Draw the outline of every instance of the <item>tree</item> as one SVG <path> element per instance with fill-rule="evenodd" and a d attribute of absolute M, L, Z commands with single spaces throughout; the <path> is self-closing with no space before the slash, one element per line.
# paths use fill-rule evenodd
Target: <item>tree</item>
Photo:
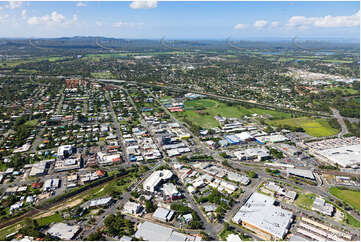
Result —
<path fill-rule="evenodd" d="M 248 177 L 251 178 L 256 178 L 257 176 L 257 175 L 254 171 L 250 170 L 247 172 Z"/>
<path fill-rule="evenodd" d="M 146 212 L 149 213 L 150 213 L 154 212 L 157 208 L 157 206 L 153 204 L 150 200 L 147 200 L 145 203 L 146 208 Z"/>

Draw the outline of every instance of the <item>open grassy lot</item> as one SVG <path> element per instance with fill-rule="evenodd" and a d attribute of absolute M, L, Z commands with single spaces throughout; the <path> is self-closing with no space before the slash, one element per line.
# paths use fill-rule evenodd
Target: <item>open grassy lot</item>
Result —
<path fill-rule="evenodd" d="M 336 197 L 344 201 L 354 208 L 355 208 L 358 210 L 360 210 L 360 191 L 356 191 L 345 189 L 334 187 L 332 187 L 327 191 Z"/>
<path fill-rule="evenodd" d="M 99 78 L 110 79 L 115 78 L 115 75 L 110 72 L 93 72 L 92 71 L 91 76 L 95 78 Z"/>
<path fill-rule="evenodd" d="M 332 128 L 327 121 L 328 120 L 320 119 L 312 119 L 308 117 L 302 117 L 298 118 L 294 118 L 290 119 L 278 120 L 267 121 L 268 124 L 276 126 L 285 125 L 287 125 L 291 127 L 299 127 L 303 128 L 306 132 L 309 135 L 318 137 L 321 136 L 327 136 L 336 135 L 339 131 L 339 130 Z"/>
<path fill-rule="evenodd" d="M 38 124 L 38 120 L 36 119 L 32 120 L 30 120 L 26 122 L 25 121 L 25 125 L 32 126 L 36 126 Z"/>
<path fill-rule="evenodd" d="M 306 194 L 302 193 L 298 193 L 297 200 L 296 198 L 295 204 L 300 207 L 306 209 L 311 210 L 312 206 L 313 203 L 316 196 L 315 194 L 310 193 Z"/>
<path fill-rule="evenodd" d="M 57 213 L 54 214 L 50 216 L 40 218 L 36 220 L 39 226 L 45 226 L 50 224 L 54 222 L 62 222 L 63 220 L 63 218 Z"/>
<path fill-rule="evenodd" d="M 186 119 L 199 126 L 203 128 L 212 128 L 218 126 L 218 122 L 214 118 L 214 116 L 218 115 L 229 118 L 234 117 L 238 118 L 242 117 L 246 115 L 249 116 L 255 113 L 264 115 L 268 114 L 275 118 L 289 118 L 290 114 L 275 111 L 271 110 L 267 110 L 258 108 L 254 108 L 248 109 L 242 106 L 237 104 L 229 105 L 226 103 L 215 100 L 209 99 L 199 99 L 185 102 L 185 111 L 181 113 L 177 113 L 176 116 L 181 119 Z"/>
<path fill-rule="evenodd" d="M 326 90 L 329 91 L 335 92 L 336 91 L 340 91 L 345 95 L 356 95 L 360 93 L 359 90 L 357 90 L 350 88 L 334 87 L 327 87 Z"/>

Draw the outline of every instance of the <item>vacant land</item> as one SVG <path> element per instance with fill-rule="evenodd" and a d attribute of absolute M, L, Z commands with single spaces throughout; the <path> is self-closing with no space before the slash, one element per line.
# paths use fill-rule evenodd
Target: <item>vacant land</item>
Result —
<path fill-rule="evenodd" d="M 295 202 L 296 205 L 302 208 L 304 208 L 310 210 L 311 210 L 312 206 L 313 203 L 316 196 L 314 196 L 316 195 L 311 193 L 307 194 L 299 193 L 297 198 Z"/>
<path fill-rule="evenodd" d="M 217 115 L 229 118 L 233 117 L 238 118 L 245 116 L 249 116 L 253 114 L 266 115 L 272 116 L 274 118 L 288 118 L 291 116 L 290 114 L 276 111 L 257 108 L 252 108 L 248 109 L 240 105 L 236 104 L 229 104 L 222 102 L 210 99 L 202 99 L 198 100 L 194 100 L 185 102 L 185 111 L 181 113 L 176 113 L 177 117 L 186 119 L 199 126 L 203 128 L 214 128 L 220 124 L 213 118 Z"/>
<path fill-rule="evenodd" d="M 291 127 L 299 127 L 303 128 L 306 132 L 309 135 L 318 137 L 321 136 L 329 136 L 336 135 L 339 131 L 339 130 L 332 128 L 327 121 L 328 120 L 320 119 L 314 119 L 307 117 L 301 117 L 299 118 L 294 118 L 290 119 L 278 120 L 267 121 L 268 124 L 278 126 L 287 125 Z"/>
<path fill-rule="evenodd" d="M 331 187 L 328 191 L 333 195 L 338 198 L 347 203 L 354 208 L 355 208 L 358 210 L 360 210 L 360 191 L 355 191 L 347 189 L 344 189 L 335 187 Z"/>

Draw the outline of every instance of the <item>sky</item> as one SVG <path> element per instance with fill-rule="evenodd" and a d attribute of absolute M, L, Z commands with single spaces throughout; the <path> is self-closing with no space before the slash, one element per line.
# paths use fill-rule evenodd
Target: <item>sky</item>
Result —
<path fill-rule="evenodd" d="M 223 39 L 230 38 L 235 40 L 260 39 L 267 40 L 292 38 L 293 37 L 309 39 L 360 39 L 360 2 L 300 2 L 296 1 L 284 2 L 233 2 L 221 1 L 217 2 L 193 1 L 170 2 L 151 0 L 138 0 L 136 1 L 106 2 L 69 1 L 65 2 L 52 1 L 32 2 L 0 1 L 0 37 L 33 38 L 85 36 L 98 36 L 133 39 L 159 39 L 164 37 L 168 39 Z"/>

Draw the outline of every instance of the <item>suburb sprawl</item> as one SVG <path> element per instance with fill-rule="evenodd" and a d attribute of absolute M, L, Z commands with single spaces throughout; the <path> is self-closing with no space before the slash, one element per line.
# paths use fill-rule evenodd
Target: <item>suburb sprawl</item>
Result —
<path fill-rule="evenodd" d="M 223 240 L 227 241 L 278 240 L 301 241 L 305 240 L 356 241 L 360 240 L 360 200 L 359 51 L 354 45 L 338 44 L 321 46 L 322 51 L 313 52 L 290 45 L 280 49 L 278 44 L 245 43 L 244 47 L 238 48 L 223 42 L 179 42 L 179 49 L 151 41 L 129 41 L 126 49 L 105 38 L 96 38 L 96 45 L 90 37 L 63 39 L 33 40 L 31 47 L 21 40 L 4 41 L 0 46 L 0 240 L 7 240 L 145 240 L 182 241 Z"/>

